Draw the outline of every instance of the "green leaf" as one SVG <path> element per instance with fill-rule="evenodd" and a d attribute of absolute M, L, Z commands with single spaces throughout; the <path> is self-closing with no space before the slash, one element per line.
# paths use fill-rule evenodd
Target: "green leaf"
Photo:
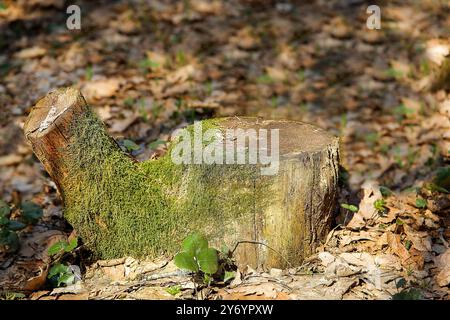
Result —
<path fill-rule="evenodd" d="M 47 277 L 52 283 L 58 287 L 62 284 L 68 285 L 73 283 L 75 279 L 75 276 L 69 266 L 67 266 L 59 263 L 52 266 Z"/>
<path fill-rule="evenodd" d="M 7 203 L 2 200 L 0 200 L 0 220 L 3 216 L 3 218 L 9 218 L 11 211 L 11 209 Z"/>
<path fill-rule="evenodd" d="M 212 278 L 210 275 L 205 273 L 203 276 L 203 283 L 208 285 L 209 286 L 213 279 Z"/>
<path fill-rule="evenodd" d="M 194 233 L 185 238 L 185 239 L 182 244 L 182 247 L 183 251 L 191 255 L 192 256 L 196 256 L 198 252 L 202 249 L 204 249 L 208 248 L 208 242 L 207 240 L 202 234 L 198 233 Z"/>
<path fill-rule="evenodd" d="M 136 144 L 136 143 L 131 140 L 127 139 L 126 139 L 122 141 L 124 147 L 129 151 L 136 151 L 140 149 L 140 146 Z"/>
<path fill-rule="evenodd" d="M 341 208 L 342 207 L 345 209 L 349 210 L 353 212 L 357 212 L 359 210 L 357 206 L 346 204 L 341 204 Z"/>
<path fill-rule="evenodd" d="M 23 299 L 26 297 L 25 294 L 16 292 L 2 292 L 4 293 L 0 293 L 0 300 L 4 299 L 7 300 L 18 300 Z"/>
<path fill-rule="evenodd" d="M 58 277 L 57 283 L 58 287 L 62 284 L 68 285 L 73 284 L 75 277 L 73 273 L 69 270 L 68 272 L 63 274 Z"/>
<path fill-rule="evenodd" d="M 427 201 L 425 199 L 421 198 L 417 198 L 415 204 L 417 208 L 421 208 L 422 209 L 427 207 Z"/>
<path fill-rule="evenodd" d="M 174 296 L 181 292 L 181 286 L 177 285 L 173 286 L 172 286 L 165 289 L 168 293 Z"/>
<path fill-rule="evenodd" d="M 10 220 L 8 218 L 1 216 L 0 217 L 0 226 L 7 226 L 9 224 Z"/>
<path fill-rule="evenodd" d="M 229 255 L 231 251 L 229 247 L 225 244 L 223 244 L 220 251 L 225 255 L 227 256 Z"/>
<path fill-rule="evenodd" d="M 380 188 L 379 189 L 383 197 L 387 197 L 393 194 L 393 191 L 388 188 L 384 186 L 380 186 Z"/>
<path fill-rule="evenodd" d="M 21 208 L 22 212 L 22 216 L 27 223 L 33 224 L 35 223 L 42 217 L 43 211 L 41 207 L 33 202 L 28 201 L 23 203 L 22 202 Z"/>
<path fill-rule="evenodd" d="M 69 272 L 69 270 L 68 266 L 66 266 L 60 263 L 56 263 L 58 264 L 53 265 L 49 271 L 48 276 L 48 278 L 51 278 L 60 274 L 63 274 Z"/>
<path fill-rule="evenodd" d="M 8 227 L 10 230 L 17 231 L 22 229 L 26 227 L 27 226 L 23 223 L 15 220 L 10 220 L 8 223 Z"/>
<path fill-rule="evenodd" d="M 194 258 L 194 256 L 186 252 L 179 252 L 174 258 L 174 262 L 175 264 L 178 268 L 194 272 L 198 272 L 198 265 Z"/>
<path fill-rule="evenodd" d="M 51 257 L 52 256 L 64 250 L 65 245 L 64 241 L 59 241 L 54 244 L 48 249 L 48 253 Z"/>
<path fill-rule="evenodd" d="M 166 144 L 166 141 L 161 140 L 157 140 L 153 142 L 149 144 L 148 143 L 148 147 L 151 149 L 156 149 L 158 146 Z"/>
<path fill-rule="evenodd" d="M 407 250 L 409 250 L 410 249 L 412 244 L 410 240 L 406 240 L 404 245 Z"/>
<path fill-rule="evenodd" d="M 405 223 L 403 221 L 398 218 L 396 220 L 396 225 L 402 225 Z"/>
<path fill-rule="evenodd" d="M 411 288 L 407 290 L 404 290 L 401 292 L 393 295 L 393 300 L 421 300 L 423 297 L 422 293 L 419 289 L 413 288 Z"/>
<path fill-rule="evenodd" d="M 444 188 L 439 186 L 434 183 L 427 183 L 425 187 L 429 190 L 432 191 L 443 193 L 447 193 L 446 194 L 450 193 L 450 191 Z"/>
<path fill-rule="evenodd" d="M 437 186 L 442 188 L 446 190 L 450 190 L 450 166 L 445 166 L 447 167 L 442 167 L 437 170 L 436 176 L 433 181 Z"/>
<path fill-rule="evenodd" d="M 68 244 L 67 242 L 64 248 L 65 253 L 66 252 L 70 252 L 76 248 L 78 244 L 78 238 L 77 237 L 73 238 Z"/>
<path fill-rule="evenodd" d="M 224 280 L 223 279 L 224 283 L 225 283 L 230 280 L 234 279 L 236 275 L 236 272 L 232 271 L 225 271 Z"/>
<path fill-rule="evenodd" d="M 213 274 L 217 272 L 218 268 L 218 259 L 217 252 L 215 249 L 211 248 L 203 248 L 198 252 L 197 256 L 197 260 L 201 271 L 202 271 L 207 274 Z"/>
<path fill-rule="evenodd" d="M 19 239 L 17 235 L 14 231 L 12 231 L 5 229 L 0 229 L 0 245 L 6 246 L 8 252 L 13 252 L 17 251 L 20 247 Z"/>
<path fill-rule="evenodd" d="M 405 279 L 404 278 L 400 278 L 396 283 L 396 287 L 397 289 L 405 287 L 406 285 L 407 284 Z"/>
<path fill-rule="evenodd" d="M 383 212 L 387 209 L 385 207 L 386 203 L 384 199 L 379 199 L 374 202 L 374 208 L 379 212 Z"/>
<path fill-rule="evenodd" d="M 86 80 L 90 81 L 91 79 L 92 81 L 93 75 L 93 68 L 91 65 L 87 67 L 85 72 L 85 76 Z"/>

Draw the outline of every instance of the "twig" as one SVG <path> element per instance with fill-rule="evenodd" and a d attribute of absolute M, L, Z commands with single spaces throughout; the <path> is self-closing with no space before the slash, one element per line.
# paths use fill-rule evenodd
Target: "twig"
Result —
<path fill-rule="evenodd" d="M 233 255 L 239 244 L 245 244 L 243 243 L 253 244 L 257 244 L 265 246 L 279 255 L 291 268 L 293 267 L 291 263 L 278 251 L 274 249 L 268 245 L 262 242 L 250 240 L 240 240 L 242 241 L 238 241 L 231 252 L 231 255 Z"/>

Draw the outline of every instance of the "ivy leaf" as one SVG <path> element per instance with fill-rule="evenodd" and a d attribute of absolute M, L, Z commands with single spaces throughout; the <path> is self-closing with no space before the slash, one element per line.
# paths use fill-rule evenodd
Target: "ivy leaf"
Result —
<path fill-rule="evenodd" d="M 218 268 L 218 259 L 217 252 L 215 249 L 211 248 L 203 248 L 198 252 L 197 256 L 197 260 L 201 271 L 202 271 L 207 274 L 213 274 L 217 272 Z"/>
<path fill-rule="evenodd" d="M 404 290 L 399 293 L 393 295 L 393 300 L 420 300 L 423 298 L 422 293 L 421 291 L 415 288 L 411 288 L 408 290 Z"/>
<path fill-rule="evenodd" d="M 69 266 L 64 265 L 60 263 L 59 263 L 52 266 L 47 277 L 52 283 L 58 287 L 62 284 L 68 285 L 74 283 L 75 277 L 74 273 L 72 271 Z"/>
<path fill-rule="evenodd" d="M 6 229 L 0 229 L 0 245 L 6 246 L 8 252 L 13 252 L 17 251 L 20 247 L 19 239 L 16 233 L 13 231 Z"/>
<path fill-rule="evenodd" d="M 357 212 L 359 210 L 357 206 L 346 204 L 341 204 L 341 208 L 342 206 L 343 208 L 351 211 L 352 212 Z"/>
<path fill-rule="evenodd" d="M 19 221 L 13 220 L 9 220 L 8 225 L 8 229 L 9 229 L 13 231 L 17 231 L 22 229 L 26 227 L 27 226 L 23 223 Z"/>
<path fill-rule="evenodd" d="M 7 218 L 3 216 L 0 216 L 0 226 L 7 226 L 9 223 L 11 221 Z"/>
<path fill-rule="evenodd" d="M 51 257 L 52 256 L 60 252 L 64 249 L 65 245 L 66 244 L 62 241 L 59 241 L 54 244 L 48 249 L 48 253 Z"/>
<path fill-rule="evenodd" d="M 48 278 L 51 278 L 59 274 L 64 273 L 68 271 L 68 267 L 60 263 L 53 265 L 49 271 L 48 276 Z"/>
<path fill-rule="evenodd" d="M 397 289 L 402 288 L 406 286 L 406 280 L 403 278 L 402 278 L 398 280 L 396 284 L 396 287 Z"/>
<path fill-rule="evenodd" d="M 42 208 L 33 202 L 28 201 L 23 203 L 21 207 L 22 213 L 22 217 L 24 218 L 25 222 L 32 224 L 36 223 L 42 216 L 43 212 Z"/>
<path fill-rule="evenodd" d="M 11 210 L 7 203 L 2 200 L 0 200 L 0 219 L 3 218 L 9 218 L 11 211 Z"/>
<path fill-rule="evenodd" d="M 183 251 L 194 257 L 200 250 L 208 248 L 208 242 L 207 240 L 202 234 L 198 233 L 194 233 L 190 235 L 183 241 L 182 246 Z"/>
<path fill-rule="evenodd" d="M 196 260 L 195 262 L 194 256 L 186 252 L 179 252 L 174 258 L 174 262 L 175 264 L 178 268 L 194 272 L 198 272 L 198 266 Z"/>
<path fill-rule="evenodd" d="M 69 285 L 74 283 L 75 277 L 73 273 L 69 271 L 68 272 L 63 274 L 58 277 L 57 284 L 58 288 L 61 284 Z"/>

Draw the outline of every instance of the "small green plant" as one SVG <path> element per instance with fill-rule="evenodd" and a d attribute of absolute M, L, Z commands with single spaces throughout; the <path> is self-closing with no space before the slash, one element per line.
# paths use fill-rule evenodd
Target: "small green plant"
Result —
<path fill-rule="evenodd" d="M 236 272 L 234 271 L 225 271 L 224 276 L 223 282 L 225 283 L 235 278 L 236 274 Z"/>
<path fill-rule="evenodd" d="M 383 186 L 380 186 L 379 190 L 383 197 L 387 197 L 393 195 L 393 191 L 387 187 Z"/>
<path fill-rule="evenodd" d="M 427 207 L 427 201 L 425 199 L 418 197 L 420 198 L 417 198 L 415 202 L 415 206 L 420 209 L 423 209 Z"/>
<path fill-rule="evenodd" d="M 2 1 L 0 1 L 0 11 L 6 10 L 7 9 L 7 5 Z"/>
<path fill-rule="evenodd" d="M 206 82 L 205 86 L 206 88 L 206 94 L 207 96 L 211 96 L 213 91 L 213 83 L 210 79 L 210 81 Z"/>
<path fill-rule="evenodd" d="M 6 292 L 0 292 L 0 300 L 20 300 L 25 298 L 26 297 L 25 294 L 16 292 L 4 291 Z"/>
<path fill-rule="evenodd" d="M 69 285 L 75 283 L 75 273 L 70 265 L 60 263 L 59 261 L 63 260 L 68 256 L 66 255 L 72 253 L 77 248 L 78 244 L 78 239 L 79 238 L 75 237 L 68 241 L 59 241 L 52 245 L 48 250 L 48 254 L 51 256 L 56 256 L 56 263 L 53 264 L 49 271 L 48 277 L 50 284 L 54 287 L 59 287 L 63 285 Z"/>
<path fill-rule="evenodd" d="M 369 147 L 374 147 L 378 141 L 379 139 L 379 134 L 376 132 L 369 132 L 371 133 L 367 133 L 364 137 L 365 142 L 366 142 Z"/>
<path fill-rule="evenodd" d="M 4 247 L 6 251 L 10 253 L 15 252 L 20 248 L 19 238 L 16 232 L 24 229 L 27 225 L 36 223 L 43 213 L 41 208 L 37 204 L 30 202 L 24 202 L 20 207 L 20 220 L 15 219 L 11 219 L 12 210 L 10 206 L 4 201 L 0 200 L 0 247 Z"/>
<path fill-rule="evenodd" d="M 59 263 L 57 263 L 51 267 L 47 276 L 51 284 L 55 287 L 59 287 L 63 285 L 69 285 L 74 283 L 75 279 L 75 275 L 70 267 L 70 266 Z"/>
<path fill-rule="evenodd" d="M 355 212 L 359 212 L 357 211 L 359 210 L 357 206 L 348 204 L 341 204 L 341 207 L 355 213 Z"/>
<path fill-rule="evenodd" d="M 274 83 L 274 79 L 269 75 L 267 74 L 266 74 L 259 76 L 257 79 L 257 83 L 262 84 L 270 84 Z"/>
<path fill-rule="evenodd" d="M 52 245 L 48 250 L 48 254 L 51 256 L 61 253 L 68 253 L 74 250 L 78 245 L 78 238 L 76 237 L 69 241 L 59 241 Z"/>
<path fill-rule="evenodd" d="M 134 105 L 135 103 L 135 99 L 131 98 L 132 97 L 127 97 L 123 102 L 125 106 L 130 107 Z"/>
<path fill-rule="evenodd" d="M 153 103 L 151 111 L 153 119 L 157 119 L 159 115 L 163 109 L 163 106 L 161 104 L 154 102 Z"/>
<path fill-rule="evenodd" d="M 411 116 L 414 115 L 415 111 L 412 109 L 406 107 L 405 105 L 401 104 L 393 109 L 393 113 L 396 115 L 400 116 L 402 118 L 406 118 Z"/>
<path fill-rule="evenodd" d="M 93 75 L 93 69 L 92 65 L 90 65 L 86 68 L 85 72 L 85 76 L 86 80 L 90 81 L 91 79 L 92 81 Z"/>
<path fill-rule="evenodd" d="M 173 296 L 174 296 L 180 293 L 182 288 L 180 287 L 182 286 L 176 285 L 174 286 L 172 286 L 165 289 L 166 291 L 167 292 Z"/>
<path fill-rule="evenodd" d="M 159 140 L 156 140 L 148 144 L 148 147 L 153 150 L 157 149 L 160 145 L 163 145 L 167 143 L 166 141 L 161 140 L 157 139 Z"/>
<path fill-rule="evenodd" d="M 122 144 L 126 149 L 129 153 L 130 152 L 136 151 L 140 149 L 140 146 L 136 144 L 136 143 L 131 140 L 127 139 L 124 139 L 122 142 Z"/>
<path fill-rule="evenodd" d="M 392 296 L 393 301 L 394 300 L 419 300 L 423 299 L 423 295 L 421 291 L 422 290 L 416 289 L 418 288 L 411 287 L 411 282 L 409 286 L 408 287 L 408 283 L 404 278 L 400 278 L 395 284 L 396 284 L 397 293 Z M 401 291 L 398 290 L 401 289 Z"/>
<path fill-rule="evenodd" d="M 396 68 L 390 68 L 386 70 L 385 69 L 384 73 L 387 77 L 394 78 L 398 79 L 403 77 L 404 75 L 404 73 L 400 70 L 394 69 Z"/>
<path fill-rule="evenodd" d="M 386 201 L 382 198 L 380 199 L 379 199 L 374 202 L 374 206 L 377 211 L 380 215 L 386 213 L 387 210 L 386 205 Z"/>
<path fill-rule="evenodd" d="M 185 65 L 187 60 L 186 57 L 185 52 L 181 50 L 180 50 L 176 52 L 175 60 L 177 65 L 180 66 L 181 66 Z"/>
<path fill-rule="evenodd" d="M 306 77 L 305 76 L 305 71 L 302 69 L 297 72 L 297 76 L 298 80 L 302 82 L 304 81 Z"/>
<path fill-rule="evenodd" d="M 450 166 L 445 166 L 447 167 L 442 167 L 437 170 L 436 175 L 433 181 L 433 184 L 440 188 L 442 191 L 442 189 L 448 192 L 450 191 Z"/>
<path fill-rule="evenodd" d="M 410 240 L 406 240 L 404 244 L 405 248 L 409 251 L 410 247 L 411 249 L 412 243 Z"/>
<path fill-rule="evenodd" d="M 138 63 L 138 67 L 145 73 L 146 73 L 150 70 L 148 69 L 154 69 L 159 67 L 159 63 L 155 62 L 148 58 L 147 58 L 140 60 Z"/>
<path fill-rule="evenodd" d="M 177 254 L 174 258 L 175 264 L 178 268 L 194 272 L 197 275 L 203 276 L 204 282 L 209 284 L 212 279 L 212 275 L 216 273 L 219 267 L 217 250 L 213 248 L 208 247 L 208 241 L 204 236 L 198 233 L 193 233 L 184 240 L 182 244 L 182 251 Z"/>

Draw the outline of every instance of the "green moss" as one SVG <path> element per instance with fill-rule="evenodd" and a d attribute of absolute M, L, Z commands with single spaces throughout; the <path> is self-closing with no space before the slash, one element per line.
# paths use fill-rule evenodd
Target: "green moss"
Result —
<path fill-rule="evenodd" d="M 182 240 L 186 235 L 194 230 L 204 232 L 210 238 L 220 238 L 226 230 L 226 220 L 251 219 L 255 212 L 256 204 L 261 204 L 263 188 L 255 186 L 264 182 L 257 167 L 246 165 L 177 165 L 172 162 L 169 149 L 166 155 L 157 160 L 151 160 L 141 163 L 135 162 L 126 155 L 107 134 L 103 124 L 94 114 L 90 113 L 79 119 L 73 129 L 77 138 L 67 149 L 69 156 L 65 165 L 69 170 L 67 177 L 62 181 L 65 206 L 65 216 L 78 232 L 87 246 L 100 258 L 114 258 L 129 255 L 138 257 L 159 255 L 166 252 L 173 253 L 177 251 Z M 205 121 L 202 130 L 218 127 L 218 121 Z"/>

